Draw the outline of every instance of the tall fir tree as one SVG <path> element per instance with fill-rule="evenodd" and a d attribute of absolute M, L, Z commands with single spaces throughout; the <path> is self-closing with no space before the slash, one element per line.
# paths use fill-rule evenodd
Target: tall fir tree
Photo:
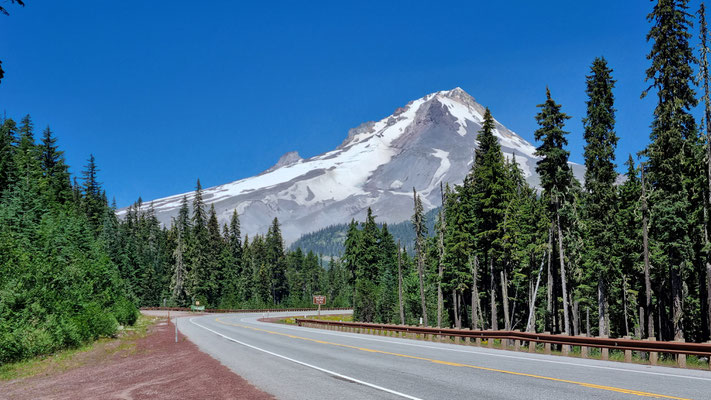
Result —
<path fill-rule="evenodd" d="M 612 69 L 608 67 L 607 62 L 604 58 L 596 58 L 593 62 L 586 82 L 587 106 L 586 116 L 583 120 L 585 145 L 584 156 L 586 169 L 585 176 L 585 194 L 583 198 L 583 217 L 585 221 L 585 270 L 597 284 L 597 294 L 599 329 L 600 334 L 610 335 L 608 287 L 617 273 L 615 266 L 614 254 L 611 250 L 615 241 L 614 231 L 609 228 L 614 225 L 617 201 L 615 183 L 617 176 L 615 160 L 615 151 L 618 139 L 615 130 L 615 114 L 613 90 L 616 82 L 612 77 Z"/>
<path fill-rule="evenodd" d="M 710 84 L 711 80 L 710 75 L 708 57 L 709 50 L 708 45 L 708 31 L 706 22 L 705 5 L 702 1 L 698 12 L 700 28 L 699 32 L 700 40 L 699 74 L 703 89 L 703 93 L 704 111 L 702 121 L 702 127 L 705 131 L 704 139 L 705 145 L 705 175 L 706 181 L 704 186 L 705 194 L 703 202 L 704 219 L 703 223 L 705 262 L 705 298 L 701 298 L 702 311 L 705 305 L 706 311 L 702 316 L 706 321 L 706 337 L 711 338 L 711 240 L 709 230 L 709 226 L 711 222 L 711 109 L 711 93 Z M 699 290 L 702 295 L 704 290 Z"/>
<path fill-rule="evenodd" d="M 488 107 L 485 111 L 482 127 L 477 137 L 478 146 L 475 151 L 474 164 L 472 168 L 473 178 L 473 198 L 464 200 L 472 201 L 474 212 L 477 216 L 477 246 L 482 260 L 489 270 L 489 296 L 491 325 L 492 329 L 498 329 L 497 296 L 497 289 L 496 278 L 500 270 L 498 259 L 501 255 L 501 248 L 502 226 L 509 199 L 507 184 L 507 173 L 503 155 L 497 139 L 494 135 L 495 123 Z"/>
<path fill-rule="evenodd" d="M 188 244 L 188 258 L 190 262 L 189 273 L 189 278 L 190 292 L 193 298 L 191 300 L 200 302 L 205 305 L 210 295 L 211 286 L 209 264 L 209 234 L 207 226 L 207 217 L 201 184 L 199 178 L 196 184 L 196 188 L 193 199 L 191 225 L 192 230 Z"/>
<path fill-rule="evenodd" d="M 656 266 L 668 266 L 670 299 L 672 313 L 671 324 L 668 329 L 674 339 L 684 339 L 683 283 L 682 277 L 693 261 L 690 234 L 693 230 L 690 225 L 695 211 L 692 204 L 694 175 L 697 158 L 698 135 L 691 109 L 698 104 L 693 87 L 695 83 L 693 66 L 696 62 L 689 39 L 691 23 L 686 0 L 658 0 L 647 19 L 653 24 L 646 38 L 653 45 L 647 57 L 652 63 L 645 73 L 650 85 L 643 97 L 652 89 L 656 90 L 658 103 L 655 109 L 650 136 L 651 142 L 643 153 L 649 159 L 645 165 L 648 182 L 652 190 L 650 194 L 651 213 L 650 239 L 659 246 L 659 255 L 655 260 Z"/>
<path fill-rule="evenodd" d="M 427 229 L 424 217 L 424 211 L 421 199 L 413 186 L 413 192 L 414 212 L 411 220 L 415 233 L 415 253 L 419 283 L 419 287 L 421 306 L 421 313 L 424 325 L 428 326 L 428 319 L 425 288 L 425 261 L 426 253 L 425 240 L 427 233 Z"/>
<path fill-rule="evenodd" d="M 279 304 L 288 297 L 288 284 L 286 280 L 286 267 L 283 240 L 278 219 L 275 217 L 270 227 L 265 239 L 267 263 L 266 265 L 271 268 L 270 273 L 270 284 L 272 297 L 275 304 Z"/>
<path fill-rule="evenodd" d="M 544 191 L 543 196 L 549 200 L 549 212 L 551 224 L 549 235 L 557 237 L 558 247 L 558 255 L 560 267 L 561 293 L 563 298 L 564 332 L 569 335 L 570 329 L 567 284 L 567 275 L 565 267 L 565 260 L 560 212 L 571 185 L 572 175 L 568 162 L 569 152 L 563 147 L 568 144 L 565 136 L 568 132 L 564 131 L 565 120 L 571 118 L 561 111 L 561 106 L 552 99 L 549 88 L 546 88 L 546 101 L 538 106 L 541 110 L 535 117 L 539 127 L 534 134 L 535 140 L 542 142 L 536 150 L 536 155 L 542 157 L 537 163 L 536 170 L 540 177 L 541 185 Z M 549 294 L 553 289 L 550 285 L 551 281 L 549 278 Z"/>
<path fill-rule="evenodd" d="M 70 175 L 64 157 L 64 152 L 59 150 L 57 144 L 57 140 L 54 136 L 49 126 L 47 126 L 43 133 L 40 147 L 41 151 L 41 162 L 44 180 L 44 184 L 49 188 L 48 192 L 51 200 L 63 205 L 71 199 L 71 190 Z"/>
<path fill-rule="evenodd" d="M 11 183 L 14 181 L 16 174 L 16 166 L 14 162 L 17 138 L 17 127 L 15 121 L 9 118 L 4 120 L 0 126 L 0 199 L 2 196 L 3 192 L 9 188 Z"/>

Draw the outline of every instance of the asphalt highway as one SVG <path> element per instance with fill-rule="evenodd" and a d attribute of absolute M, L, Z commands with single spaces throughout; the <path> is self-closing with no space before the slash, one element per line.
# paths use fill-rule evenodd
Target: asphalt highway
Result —
<path fill-rule="evenodd" d="M 711 372 L 534 354 L 467 346 L 299 327 L 258 321 L 264 314 L 222 314 L 177 318 L 179 330 L 200 348 L 261 389 L 281 399 L 628 399 L 652 398 L 673 399 L 711 399 Z M 299 312 L 272 314 L 268 316 L 305 315 Z"/>

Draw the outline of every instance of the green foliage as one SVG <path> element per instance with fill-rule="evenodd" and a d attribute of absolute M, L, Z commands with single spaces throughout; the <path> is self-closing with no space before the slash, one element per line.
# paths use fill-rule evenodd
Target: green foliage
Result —
<path fill-rule="evenodd" d="M 69 347 L 75 347 L 102 336 L 114 335 L 119 324 L 132 324 L 136 320 L 137 310 L 127 291 L 118 269 L 106 249 L 104 238 L 98 235 L 86 208 L 88 192 L 81 193 L 78 204 L 73 201 L 68 183 L 68 170 L 49 130 L 45 131 L 43 143 L 37 146 L 34 142 L 30 116 L 23 118 L 19 141 L 14 149 L 14 164 L 12 178 L 0 197 L 0 363 L 15 361 Z M 103 213 L 110 207 L 104 202 L 99 202 L 94 211 Z M 5 120 L 3 133 L 13 131 L 11 120 Z M 94 186 L 95 193 L 99 193 L 100 187 Z"/>

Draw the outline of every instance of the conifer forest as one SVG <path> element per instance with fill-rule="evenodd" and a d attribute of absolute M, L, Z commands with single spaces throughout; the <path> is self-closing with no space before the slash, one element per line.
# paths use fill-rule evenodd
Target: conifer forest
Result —
<path fill-rule="evenodd" d="M 711 103 L 708 33 L 704 6 L 691 11 L 686 0 L 661 0 L 650 3 L 648 42 L 647 90 L 640 94 L 656 101 L 647 132 L 617 132 L 615 122 L 620 111 L 615 106 L 615 70 L 604 57 L 592 55 L 585 82 L 586 114 L 582 120 L 571 119 L 554 96 L 567 88 L 550 87 L 540 95 L 534 132 L 540 188 L 528 184 L 514 154 L 504 154 L 494 133 L 496 123 L 487 109 L 476 143 L 472 143 L 473 163 L 463 183 L 442 182 L 440 207 L 429 222 L 417 187 L 412 189 L 411 243 L 400 243 L 371 210 L 349 224 L 342 253 L 332 258 L 296 247 L 286 248 L 277 217 L 264 234 L 243 236 L 236 209 L 228 224 L 220 224 L 214 208 L 205 200 L 199 179 L 191 196 L 185 196 L 178 214 L 169 225 L 159 223 L 152 205 L 138 200 L 119 218 L 101 183 L 100 162 L 91 155 L 79 176 L 72 176 L 53 130 L 36 128 L 30 116 L 2 119 L 0 131 L 0 364 L 86 343 L 135 321 L 139 306 L 189 306 L 198 301 L 210 308 L 312 307 L 312 295 L 326 295 L 328 307 L 352 307 L 357 321 L 479 329 L 514 330 L 701 342 L 711 340 Z M 568 131 L 573 124 L 583 124 L 585 175 L 582 183 L 573 176 L 569 163 Z M 619 137 L 624 135 L 649 135 L 646 147 L 619 160 L 614 156 Z"/>

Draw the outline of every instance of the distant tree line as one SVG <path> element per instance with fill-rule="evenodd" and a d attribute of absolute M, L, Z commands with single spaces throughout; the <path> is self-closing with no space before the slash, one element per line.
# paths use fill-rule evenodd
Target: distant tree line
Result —
<path fill-rule="evenodd" d="M 329 226 L 303 235 L 289 246 L 292 249 L 300 248 L 305 252 L 310 250 L 317 254 L 330 257 L 340 257 L 344 254 L 346 236 L 349 228 L 349 223 L 342 223 Z M 415 238 L 415 234 L 409 221 L 404 221 L 388 225 L 388 229 L 396 241 L 400 241 L 404 249 L 411 254 L 414 250 Z M 439 210 L 439 206 L 426 212 L 424 216 L 425 224 L 430 234 L 434 234 L 434 226 Z M 377 223 L 378 227 L 382 229 L 382 223 Z"/>
<path fill-rule="evenodd" d="M 333 258 L 326 267 L 322 258 L 310 251 L 305 253 L 300 249 L 285 251 L 279 223 L 276 217 L 265 235 L 242 236 L 239 218 L 235 210 L 228 223 L 220 226 L 214 206 L 207 207 L 203 199 L 202 188 L 199 179 L 191 202 L 184 196 L 177 216 L 167 228 L 161 226 L 151 205 L 146 207 L 140 200 L 128 208 L 124 218 L 114 220 L 115 242 L 112 256 L 137 299 L 139 304 L 145 306 L 169 305 L 174 306 L 186 306 L 198 303 L 213 308 L 307 307 L 312 305 L 312 295 L 328 295 L 328 304 L 332 306 L 348 306 L 351 300 L 347 295 L 347 277 L 338 260 Z"/>

